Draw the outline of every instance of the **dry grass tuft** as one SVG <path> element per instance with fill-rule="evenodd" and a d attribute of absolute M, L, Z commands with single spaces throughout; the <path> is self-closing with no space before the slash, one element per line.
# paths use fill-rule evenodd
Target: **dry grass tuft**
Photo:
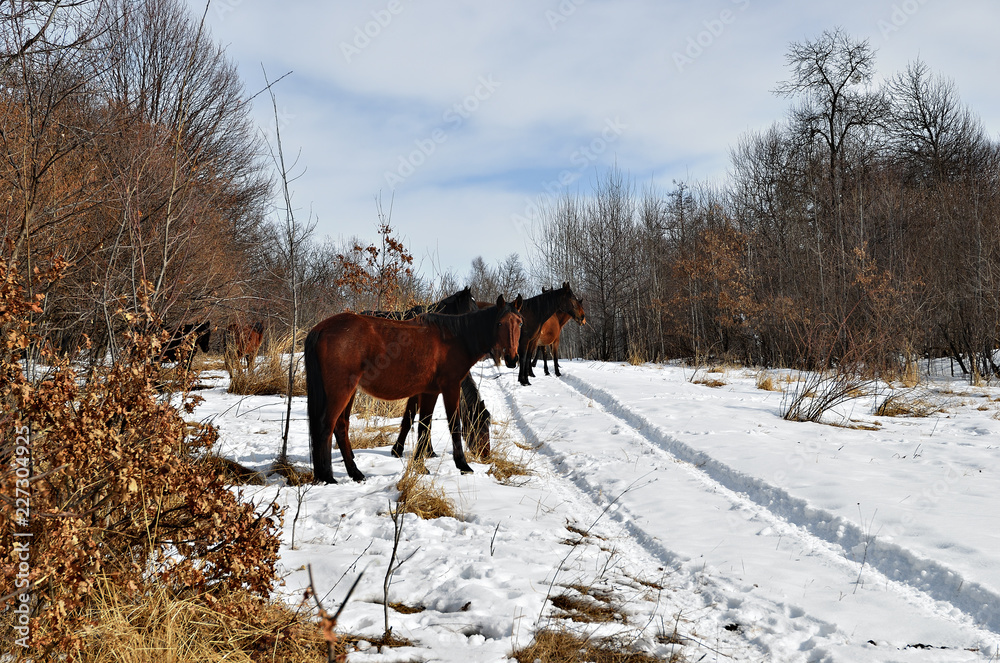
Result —
<path fill-rule="evenodd" d="M 293 611 L 281 601 L 264 604 L 248 618 L 234 618 L 232 614 L 240 614 L 239 606 L 258 599 L 240 594 L 217 596 L 210 602 L 202 596 L 184 599 L 173 596 L 162 586 L 152 585 L 138 596 L 132 591 L 103 584 L 93 607 L 91 624 L 84 633 L 79 658 L 94 663 L 159 663 L 163 661 L 181 663 L 274 661 L 279 662 L 326 661 L 327 644 L 318 625 L 307 616 Z"/>
<path fill-rule="evenodd" d="M 726 386 L 727 383 L 721 380 L 713 378 L 700 378 L 693 380 L 693 384 L 699 384 L 714 388 Z"/>
<path fill-rule="evenodd" d="M 405 604 L 397 602 L 390 602 L 388 607 L 401 614 L 414 614 L 421 613 L 427 609 L 423 606 L 409 606 Z"/>
<path fill-rule="evenodd" d="M 510 418 L 494 422 L 491 432 L 491 452 L 489 458 L 484 460 L 492 465 L 486 474 L 494 477 L 500 484 L 513 485 L 515 477 L 527 477 L 533 474 L 529 466 L 530 455 L 534 453 L 536 449 L 517 444 L 510 435 Z"/>
<path fill-rule="evenodd" d="M 314 481 L 314 476 L 312 472 L 297 469 L 289 463 L 281 463 L 277 462 L 272 465 L 271 472 L 283 476 L 289 486 L 295 486 L 309 484 Z"/>
<path fill-rule="evenodd" d="M 757 388 L 761 390 L 772 391 L 781 391 L 781 387 L 778 387 L 772 375 L 764 371 L 762 371 L 757 373 L 755 383 Z"/>
<path fill-rule="evenodd" d="M 632 651 L 622 644 L 609 639 L 591 639 L 564 629 L 547 629 L 536 633 L 534 641 L 527 647 L 513 651 L 510 655 L 520 663 L 664 663 L 678 663 L 684 660 L 679 653 L 675 653 L 666 659 L 642 652 Z"/>
<path fill-rule="evenodd" d="M 242 368 L 238 362 L 233 362 L 229 389 L 229 393 L 244 395 L 285 395 L 288 389 L 288 365 L 289 357 L 293 357 L 294 344 L 290 333 L 276 338 L 269 336 L 264 347 L 263 358 L 258 357 L 251 371 Z M 301 367 L 296 367 L 293 389 L 293 396 L 305 396 L 305 370 Z"/>
<path fill-rule="evenodd" d="M 634 345 L 630 350 L 628 355 L 627 360 L 630 365 L 637 366 L 647 363 L 648 359 L 644 351 Z"/>
<path fill-rule="evenodd" d="M 389 446 L 395 442 L 395 438 L 398 434 L 399 424 L 387 424 L 385 425 L 367 425 L 363 428 L 355 428 L 351 430 L 350 439 L 352 448 L 357 449 L 368 449 Z"/>
<path fill-rule="evenodd" d="M 581 595 L 561 594 L 550 598 L 552 605 L 563 613 L 556 616 L 580 623 L 606 623 L 624 619 L 611 605 L 608 599 L 599 599 L 588 594 Z"/>
<path fill-rule="evenodd" d="M 400 509 L 404 512 L 412 513 L 423 519 L 432 519 L 444 517 L 458 518 L 457 506 L 445 493 L 443 489 L 427 477 L 423 460 L 411 458 L 402 476 L 396 484 L 400 494 L 397 501 Z"/>
<path fill-rule="evenodd" d="M 267 482 L 265 476 L 259 472 L 246 467 L 235 461 L 219 456 L 213 454 L 205 457 L 205 463 L 216 470 L 218 474 L 222 475 L 226 482 L 235 485 L 263 485 Z"/>
<path fill-rule="evenodd" d="M 935 413 L 944 411 L 941 407 L 919 397 L 911 397 L 907 394 L 892 394 L 886 398 L 876 408 L 874 414 L 878 416 L 895 417 L 913 417 L 920 418 L 930 416 Z"/>

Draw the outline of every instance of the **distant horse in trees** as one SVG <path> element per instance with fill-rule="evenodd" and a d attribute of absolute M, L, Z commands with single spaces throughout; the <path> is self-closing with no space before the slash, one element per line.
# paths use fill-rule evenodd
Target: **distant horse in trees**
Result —
<path fill-rule="evenodd" d="M 522 308 L 522 315 L 524 322 L 519 342 L 517 362 L 519 362 L 519 382 L 523 385 L 530 385 L 529 376 L 531 375 L 530 358 L 534 356 L 543 324 L 558 310 L 572 314 L 579 302 L 573 293 L 568 282 L 564 282 L 561 288 L 545 290 L 539 295 L 530 298 L 524 301 Z M 515 362 L 508 357 L 505 362 L 509 368 L 514 368 Z"/>
<path fill-rule="evenodd" d="M 573 299 L 573 312 L 557 311 L 542 326 L 537 344 L 537 351 L 532 361 L 532 368 L 536 363 L 538 358 L 542 357 L 544 374 L 549 375 L 545 354 L 547 348 L 551 348 L 555 374 L 558 378 L 561 375 L 558 362 L 561 331 L 569 320 L 573 319 L 582 325 L 586 324 L 586 319 L 581 300 Z M 534 373 L 530 370 L 530 376 L 534 378 Z"/>
<path fill-rule="evenodd" d="M 250 325 L 243 324 L 234 322 L 228 325 L 224 339 L 224 352 L 227 368 L 232 372 L 234 368 L 239 368 L 240 362 L 245 358 L 248 372 L 251 370 L 263 341 L 264 329 L 262 322 L 258 321 Z"/>
<path fill-rule="evenodd" d="M 501 295 L 494 307 L 456 316 L 428 313 L 411 320 L 403 321 L 346 313 L 335 315 L 317 324 L 306 337 L 304 354 L 307 386 L 307 403 L 314 474 L 317 481 L 336 483 L 332 472 L 331 439 L 335 435 L 349 476 L 357 482 L 365 479 L 356 465 L 349 438 L 350 415 L 357 387 L 376 398 L 388 401 L 420 396 L 420 440 L 429 439 L 430 418 L 439 393 L 444 402 L 453 444 L 455 465 L 464 473 L 471 473 L 462 448 L 459 412 L 461 384 L 472 366 L 498 343 L 511 355 L 517 350 L 522 320 L 518 312 L 522 304 L 521 297 L 509 305 Z"/>
<path fill-rule="evenodd" d="M 211 326 L 209 320 L 198 324 L 185 324 L 175 328 L 168 339 L 161 348 L 160 357 L 160 362 L 176 362 L 184 349 L 188 349 L 186 364 L 188 370 L 199 347 L 204 353 L 208 353 L 211 334 Z"/>

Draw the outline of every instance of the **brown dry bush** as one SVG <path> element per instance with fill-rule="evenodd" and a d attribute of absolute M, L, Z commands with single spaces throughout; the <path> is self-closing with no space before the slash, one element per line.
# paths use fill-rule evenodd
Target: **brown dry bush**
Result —
<path fill-rule="evenodd" d="M 92 611 L 102 586 L 112 586 L 140 596 L 156 587 L 179 598 L 213 604 L 214 596 L 245 590 L 247 600 L 219 608 L 235 619 L 249 619 L 266 603 L 276 578 L 281 513 L 276 503 L 255 507 L 227 488 L 219 472 L 200 460 L 209 453 L 218 435 L 213 426 L 190 426 L 182 417 L 192 411 L 198 399 L 187 391 L 171 396 L 157 392 L 158 370 L 153 358 L 159 355 L 162 339 L 132 334 L 122 359 L 83 383 L 68 362 L 47 358 L 53 365 L 42 378 L 30 381 L 20 361 L 21 349 L 40 342 L 32 328 L 31 316 L 40 312 L 40 298 L 26 298 L 13 266 L 0 263 L 0 457 L 25 459 L 22 467 L 5 462 L 0 474 L 0 495 L 14 497 L 18 489 L 30 493 L 30 515 L 16 512 L 14 499 L 0 500 L 0 577 L 15 578 L 20 570 L 15 533 L 31 533 L 30 565 L 19 592 L 30 595 L 32 654 L 39 658 L 60 653 L 75 657 L 93 620 Z M 0 597 L 0 640 L 10 642 L 19 637 L 12 609 L 15 596 Z M 123 315 L 127 324 L 134 325 L 142 315 Z"/>

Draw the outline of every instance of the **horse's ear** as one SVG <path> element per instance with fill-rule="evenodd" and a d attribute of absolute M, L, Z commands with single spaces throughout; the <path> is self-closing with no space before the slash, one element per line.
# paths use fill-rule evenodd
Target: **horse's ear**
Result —
<path fill-rule="evenodd" d="M 563 283 L 563 288 L 567 290 L 571 289 L 568 281 Z"/>
<path fill-rule="evenodd" d="M 547 288 L 543 286 L 542 286 L 541 290 L 543 294 L 544 293 L 547 292 Z"/>
<path fill-rule="evenodd" d="M 505 301 L 503 296 L 502 294 L 497 297 L 496 305 L 498 309 L 502 309 L 505 305 Z"/>
<path fill-rule="evenodd" d="M 521 294 L 519 293 L 517 297 L 512 306 L 515 311 L 519 312 L 521 308 L 523 303 L 523 299 Z"/>

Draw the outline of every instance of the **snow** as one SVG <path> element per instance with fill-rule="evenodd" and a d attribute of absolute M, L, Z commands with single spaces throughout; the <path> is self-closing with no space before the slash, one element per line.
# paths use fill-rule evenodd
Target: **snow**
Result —
<path fill-rule="evenodd" d="M 735 368 L 710 376 L 726 384 L 716 388 L 697 383 L 691 367 L 564 361 L 562 378 L 538 376 L 529 388 L 518 385 L 515 372 L 482 363 L 472 369 L 495 423 L 493 434 L 526 459 L 533 473 L 503 485 L 487 474 L 488 465 L 473 463 L 475 474 L 462 476 L 454 466 L 441 403 L 433 422 L 433 443 L 440 456 L 427 462 L 430 478 L 458 505 L 460 519 L 405 516 L 398 556 L 405 561 L 391 578 L 390 601 L 426 608 L 414 614 L 389 613 L 394 635 L 408 638 L 415 646 L 381 651 L 374 647 L 352 653 L 349 661 L 503 661 L 542 627 L 553 626 L 620 640 L 663 657 L 678 649 L 690 660 L 785 661 L 989 661 L 1000 657 L 1000 526 L 996 494 L 1000 388 L 975 387 L 937 375 L 919 394 L 940 409 L 927 417 L 879 417 L 871 414 L 891 386 L 846 402 L 821 423 L 787 422 L 780 417 L 787 395 L 756 388 L 754 371 Z M 340 618 L 338 630 L 377 639 L 384 630 L 382 592 L 394 534 L 390 511 L 404 463 L 382 448 L 355 451 L 365 483 L 350 482 L 334 450 L 335 485 L 294 488 L 277 483 L 243 490 L 255 502 L 276 499 L 286 507 L 281 554 L 285 597 L 296 604 L 308 583 L 308 564 L 327 608 L 336 608 L 360 572 L 364 577 Z M 220 427 L 220 454 L 256 469 L 266 470 L 279 451 L 284 403 L 280 397 L 242 397 L 225 393 L 226 375 L 214 373 L 196 416 Z M 551 605 L 553 596 L 608 596 L 619 618 L 604 624 L 572 622 Z M 289 460 L 304 469 L 311 469 L 304 397 L 292 403 Z"/>

